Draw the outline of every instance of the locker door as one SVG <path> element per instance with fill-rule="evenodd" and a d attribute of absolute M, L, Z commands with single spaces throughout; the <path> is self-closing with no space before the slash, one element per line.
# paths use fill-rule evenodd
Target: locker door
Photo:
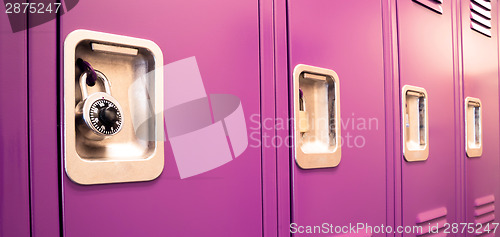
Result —
<path fill-rule="evenodd" d="M 57 145 L 59 132 L 57 128 L 58 120 L 58 93 L 57 40 L 56 20 L 52 20 L 42 25 L 36 25 L 48 16 L 44 14 L 34 15 L 29 15 L 28 52 L 29 113 L 30 147 L 30 180 L 31 196 L 32 236 L 60 236 L 59 215 L 60 210 L 59 201 L 59 164 L 58 155 L 59 149 Z"/>
<path fill-rule="evenodd" d="M 427 122 L 418 125 L 423 133 L 421 138 L 428 140 L 415 142 L 428 147 L 428 154 L 415 161 L 415 152 L 405 149 L 413 144 L 403 135 L 401 139 L 404 152 L 401 156 L 401 172 L 400 181 L 402 193 L 401 198 L 401 205 L 395 208 L 402 215 L 402 226 L 411 226 L 422 225 L 425 233 L 428 224 L 443 226 L 446 222 L 451 223 L 456 223 L 455 154 L 454 103 L 454 91 L 452 33 L 452 6 L 451 1 L 423 1 L 399 0 L 397 4 L 397 12 L 399 47 L 400 93 L 402 103 L 401 108 L 409 111 L 423 109 L 428 113 Z M 411 103 L 405 103 L 404 99 L 411 99 L 412 95 L 403 91 L 404 87 L 409 85 L 423 88 L 427 93 L 425 100 L 428 104 L 423 107 L 413 107 Z M 395 125 L 402 129 L 402 134 L 411 133 L 412 125 L 411 116 L 403 112 L 401 117 L 404 124 Z M 416 236 L 415 232 L 402 236 Z"/>
<path fill-rule="evenodd" d="M 165 144 L 165 167 L 161 175 L 153 181 L 145 182 L 92 185 L 81 185 L 73 182 L 63 169 L 62 189 L 63 193 L 63 225 L 65 236 L 261 236 L 262 229 L 261 148 L 252 140 L 241 155 L 224 165 L 193 177 L 181 179 L 169 140 Z M 195 56 L 207 94 L 233 94 L 241 100 L 249 135 L 253 132 L 260 138 L 260 130 L 251 130 L 250 117 L 259 114 L 259 68 L 258 2 L 250 0 L 240 1 L 219 0 L 215 1 L 145 1 L 124 3 L 118 0 L 102 1 L 90 0 L 80 2 L 70 11 L 61 17 L 61 42 L 74 30 L 83 29 L 147 39 L 156 43 L 162 49 L 164 65 Z M 204 144 L 191 144 L 193 150 Z M 193 121 L 190 117 L 184 121 Z"/>
<path fill-rule="evenodd" d="M 0 18 L 0 66 L 0 113 L 3 117 L 0 121 L 0 171 L 1 175 L 0 182 L 0 236 L 16 236 L 23 237 L 30 236 L 30 215 L 29 152 L 29 144 L 28 139 L 29 131 L 27 127 L 28 121 L 28 93 L 27 89 L 28 84 L 27 71 L 27 43 L 28 37 L 26 31 L 13 33 L 9 24 L 9 15 L 4 13 L 7 7 L 2 3 Z M 13 18 L 17 21 L 19 26 L 26 28 L 26 21 L 21 21 L 11 14 Z"/>
<path fill-rule="evenodd" d="M 497 1 L 461 1 L 461 18 L 463 54 L 463 85 L 464 89 L 463 100 L 468 97 L 473 97 L 481 100 L 482 124 L 482 154 L 478 157 L 470 157 L 462 151 L 462 157 L 465 163 L 465 191 L 466 223 L 480 223 L 484 225 L 493 222 L 498 222 L 499 212 L 495 208 L 499 193 L 498 183 L 499 179 L 499 136 L 498 71 L 498 28 Z M 500 236 L 498 232 L 494 236 Z M 473 233 L 466 236 L 474 236 Z"/>
<path fill-rule="evenodd" d="M 348 1 L 300 0 L 288 2 L 289 42 L 289 67 L 291 71 L 299 64 L 323 68 L 335 71 L 338 76 L 340 96 L 341 157 L 337 167 L 301 169 L 300 163 L 292 158 L 292 222 L 299 226 L 318 225 L 329 223 L 335 226 L 341 226 L 359 223 L 366 223 L 372 226 L 386 224 L 386 171 L 385 148 L 384 81 L 381 1 L 365 1 L 353 3 Z M 312 102 L 304 90 L 306 104 Z M 292 105 L 299 101 L 290 100 Z M 364 232 L 360 231 L 359 235 L 364 236 Z M 294 80 L 291 75 L 290 84 Z M 298 93 L 297 87 L 293 93 Z M 300 149 L 296 146 L 292 149 Z"/>

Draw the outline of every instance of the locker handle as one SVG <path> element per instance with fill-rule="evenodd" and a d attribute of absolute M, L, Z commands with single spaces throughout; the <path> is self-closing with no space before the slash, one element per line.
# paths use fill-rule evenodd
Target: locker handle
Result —
<path fill-rule="evenodd" d="M 341 152 L 340 131 L 339 81 L 338 76 L 333 70 L 299 64 L 294 69 L 294 128 L 294 142 L 295 158 L 298 165 L 304 169 L 309 169 L 335 167 L 340 163 Z"/>
<path fill-rule="evenodd" d="M 420 87 L 405 85 L 402 92 L 402 100 L 403 144 L 403 152 L 406 161 L 410 162 L 427 160 L 429 152 L 428 125 L 429 124 L 428 117 L 428 98 L 426 90 Z"/>
<path fill-rule="evenodd" d="M 482 110 L 481 103 L 480 99 L 471 97 L 467 97 L 465 100 L 465 126 L 466 153 L 469 158 L 476 157 L 480 157 L 482 154 Z"/>

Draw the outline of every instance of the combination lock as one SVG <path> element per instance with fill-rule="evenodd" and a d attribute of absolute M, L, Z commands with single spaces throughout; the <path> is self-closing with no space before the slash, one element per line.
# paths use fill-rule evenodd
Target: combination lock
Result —
<path fill-rule="evenodd" d="M 111 96 L 110 84 L 107 78 L 100 72 L 96 70 L 97 79 L 101 81 L 105 89 L 105 92 L 98 92 L 88 95 L 86 82 L 89 72 L 87 71 L 81 74 L 79 81 L 82 95 L 82 100 L 77 104 L 76 111 L 76 118 L 77 126 L 82 135 L 91 140 L 102 140 L 116 134 L 121 130 L 123 123 L 122 109 L 117 100 Z"/>

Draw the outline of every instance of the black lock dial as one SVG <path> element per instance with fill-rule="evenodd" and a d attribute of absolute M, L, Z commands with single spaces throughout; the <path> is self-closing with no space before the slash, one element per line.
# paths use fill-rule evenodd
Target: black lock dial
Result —
<path fill-rule="evenodd" d="M 99 132 L 106 135 L 112 135 L 118 132 L 122 124 L 122 116 L 118 108 L 114 103 L 109 100 L 105 99 L 99 99 L 92 104 L 90 108 L 90 118 L 92 126 Z"/>

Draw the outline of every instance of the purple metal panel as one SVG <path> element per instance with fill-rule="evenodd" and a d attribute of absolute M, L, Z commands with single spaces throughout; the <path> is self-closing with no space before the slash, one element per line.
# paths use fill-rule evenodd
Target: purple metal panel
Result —
<path fill-rule="evenodd" d="M 334 168 L 303 170 L 292 160 L 293 199 L 292 210 L 292 221 L 298 225 L 320 225 L 326 222 L 338 226 L 360 223 L 366 223 L 372 226 L 387 225 L 386 182 L 386 160 L 384 94 L 384 82 L 382 14 L 382 6 L 380 1 L 365 1 L 353 3 L 346 1 L 304 1 L 288 1 L 289 50 L 290 54 L 289 70 L 293 70 L 296 64 L 305 64 L 335 70 L 339 76 L 341 113 L 342 155 L 339 166 Z"/>
<path fill-rule="evenodd" d="M 464 171 L 464 160 L 463 156 L 465 148 L 465 140 L 464 117 L 464 107 L 462 77 L 462 45 L 461 34 L 460 9 L 460 1 L 452 1 L 451 3 L 454 14 L 452 14 L 453 36 L 454 67 L 455 65 L 454 73 L 455 81 L 454 79 L 455 87 L 455 96 L 454 94 L 455 102 L 455 125 L 456 137 L 455 141 L 456 153 L 455 158 L 456 162 L 455 186 L 457 187 L 456 204 L 456 223 L 466 223 L 465 216 L 464 200 L 465 196 L 464 194 L 465 190 Z M 456 237 L 464 236 L 464 234 L 460 233 Z"/>
<path fill-rule="evenodd" d="M 275 97 L 276 90 L 275 85 L 274 44 L 274 37 L 273 0 L 263 0 L 259 2 L 260 30 L 260 49 L 261 97 L 261 111 L 260 124 L 270 124 L 266 121 L 275 121 L 276 114 Z M 277 226 L 278 213 L 277 184 L 277 154 L 276 147 L 270 146 L 262 146 L 262 166 L 263 212 L 263 236 L 277 236 L 278 231 Z M 276 131 L 275 126 L 262 126 L 262 137 L 276 137 Z"/>
<path fill-rule="evenodd" d="M 488 37 L 471 29 L 470 8 L 470 1 L 461 1 L 461 8 L 463 67 L 463 91 L 462 106 L 465 97 L 475 97 L 480 99 L 482 103 L 482 110 L 483 152 L 481 157 L 473 158 L 468 158 L 463 150 L 460 157 L 465 160 L 465 192 L 466 222 L 473 223 L 487 215 L 477 216 L 474 213 L 479 201 L 485 197 L 491 197 L 492 194 L 497 201 L 500 198 L 499 187 L 498 187 L 500 167 L 499 160 L 499 130 L 498 75 L 498 19 L 496 15 L 498 12 L 498 1 L 491 1 L 492 8 L 491 31 L 492 36 Z M 500 213 L 498 208 L 494 211 L 496 218 L 494 222 L 498 222 Z M 496 236 L 500 236 L 497 230 Z"/>
<path fill-rule="evenodd" d="M 384 43 L 384 52 L 385 102 L 386 147 L 387 191 L 387 225 L 394 227 L 401 225 L 401 218 L 400 213 L 395 212 L 395 206 L 400 205 L 401 195 L 400 183 L 400 179 L 395 178 L 401 175 L 399 155 L 401 151 L 400 140 L 400 128 L 393 125 L 400 124 L 399 82 L 398 78 L 399 72 L 398 62 L 397 25 L 397 13 L 395 0 L 382 0 L 383 21 Z"/>
<path fill-rule="evenodd" d="M 21 31 L 16 33 L 12 33 L 7 14 L 5 14 L 5 5 L 0 6 L 0 106 L 0 113 L 3 117 L 0 120 L 0 236 L 5 237 L 26 237 L 30 236 L 29 181 L 28 122 L 27 59 L 27 36 L 26 31 Z"/>
<path fill-rule="evenodd" d="M 58 163 L 59 162 L 57 128 L 58 105 L 57 100 L 57 40 L 56 21 L 52 20 L 44 24 L 29 29 L 28 40 L 29 67 L 28 71 L 29 85 L 29 114 L 30 166 L 32 228 L 33 236 L 60 236 L 59 216 Z M 37 23 L 42 15 L 29 15 L 28 24 Z"/>
<path fill-rule="evenodd" d="M 276 117 L 277 121 L 288 121 L 289 117 L 289 102 L 288 63 L 287 8 L 286 0 L 273 0 L 274 6 L 274 50 L 275 54 L 274 63 L 276 86 Z M 277 181 L 278 217 L 277 221 L 278 227 L 278 237 L 290 236 L 290 231 L 289 227 L 291 218 L 291 211 L 290 207 L 291 202 L 290 189 L 290 166 L 292 163 L 290 153 L 291 148 L 285 145 L 277 147 Z M 285 122 L 288 126 L 281 127 L 276 131 L 276 135 L 285 141 L 290 138 L 290 125 Z M 288 140 L 289 145 L 292 141 Z"/>
<path fill-rule="evenodd" d="M 67 236 L 166 236 L 262 236 L 261 148 L 252 139 L 247 150 L 235 160 L 223 166 L 198 176 L 182 180 L 179 177 L 174 158 L 169 143 L 165 145 L 165 169 L 158 179 L 150 182 L 104 185 L 84 186 L 73 183 L 65 174 L 63 179 L 64 231 Z M 80 28 L 149 39 L 157 43 L 162 50 L 166 64 L 192 56 L 196 57 L 207 93 L 223 93 L 234 94 L 241 99 L 246 119 L 249 134 L 254 133 L 260 138 L 260 129 L 256 131 L 249 128 L 256 126 L 250 121 L 251 115 L 260 115 L 259 70 L 259 47 L 258 3 L 254 1 L 231 1 L 227 0 L 213 1 L 144 1 L 139 4 L 124 4 L 120 1 L 92 1 L 79 1 L 77 6 L 61 18 L 62 41 L 70 31 Z"/>
<path fill-rule="evenodd" d="M 444 1 L 441 5 L 443 13 L 439 14 L 413 1 L 397 1 L 397 15 L 399 38 L 399 56 L 400 94 L 402 86 L 407 85 L 422 87 L 426 89 L 428 94 L 429 154 L 427 161 L 415 162 L 407 162 L 401 153 L 401 176 L 396 177 L 401 180 L 401 207 L 396 206 L 396 211 L 402 213 L 402 226 L 414 226 L 418 223 L 426 224 L 431 222 L 435 224 L 444 220 L 450 223 L 456 223 L 456 191 L 455 184 L 456 152 L 455 143 L 456 135 L 454 119 L 454 73 L 452 39 L 452 14 L 450 1 Z M 438 216 L 426 215 L 432 212 Z M 402 236 L 416 236 L 412 234 L 405 234 Z M 444 208 L 447 212 L 438 212 Z M 401 129 L 401 124 L 394 125 Z M 422 218 L 426 216 L 430 218 Z"/>

